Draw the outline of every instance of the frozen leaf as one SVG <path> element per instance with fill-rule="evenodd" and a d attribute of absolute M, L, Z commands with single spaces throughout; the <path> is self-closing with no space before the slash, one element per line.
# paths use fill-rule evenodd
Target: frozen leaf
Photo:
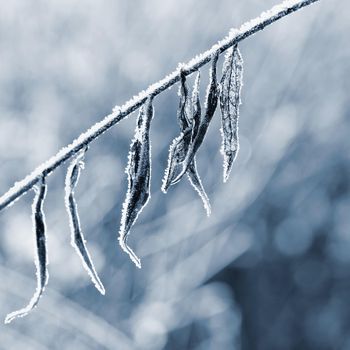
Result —
<path fill-rule="evenodd" d="M 171 185 L 175 185 L 180 179 L 174 182 L 174 180 L 178 175 L 182 169 L 182 164 L 187 154 L 190 145 L 191 139 L 191 133 L 192 131 L 190 127 L 183 132 L 181 132 L 179 136 L 175 138 L 170 146 L 169 152 L 168 163 L 168 167 L 166 168 L 165 175 L 163 181 L 162 190 L 165 194 L 170 186 Z"/>
<path fill-rule="evenodd" d="M 119 237 L 119 242 L 122 248 L 130 257 L 137 267 L 141 268 L 141 264 L 140 260 L 133 251 L 127 244 L 127 239 L 131 228 L 135 222 L 138 216 L 147 203 L 150 197 L 151 160 L 150 158 L 151 154 L 149 134 L 151 121 L 153 117 L 153 113 L 152 98 L 148 98 L 140 110 L 135 131 L 135 136 L 131 144 L 129 154 L 126 172 L 128 176 L 128 188 L 126 198 L 124 202 L 123 207 Z"/>
<path fill-rule="evenodd" d="M 218 54 L 215 54 L 212 58 L 212 62 L 209 79 L 209 84 L 207 90 L 206 100 L 205 105 L 205 112 L 203 117 L 199 125 L 198 130 L 194 139 L 187 153 L 186 158 L 182 164 L 182 168 L 181 171 L 174 181 L 175 182 L 179 181 L 186 172 L 188 167 L 191 163 L 195 156 L 204 139 L 210 123 L 214 115 L 217 106 L 218 100 L 218 85 L 216 75 L 216 69 L 218 57 Z"/>
<path fill-rule="evenodd" d="M 182 168 L 182 164 L 187 154 L 190 144 L 191 140 L 192 128 L 192 124 L 189 109 L 188 90 L 186 82 L 186 77 L 181 68 L 180 73 L 180 85 L 179 92 L 180 98 L 179 105 L 177 113 L 177 117 L 180 128 L 180 135 L 174 139 L 170 147 L 169 152 L 168 163 L 163 180 L 162 190 L 165 194 L 170 186 L 175 184 L 174 180 Z"/>
<path fill-rule="evenodd" d="M 192 111 L 192 118 L 193 127 L 192 125 L 191 143 L 193 143 L 198 131 L 201 119 L 201 108 L 199 91 L 200 87 L 200 71 L 198 71 L 194 84 L 192 94 L 192 105 L 191 103 Z"/>
<path fill-rule="evenodd" d="M 220 98 L 221 117 L 222 129 L 222 143 L 221 152 L 224 157 L 224 169 L 223 178 L 225 183 L 227 181 L 232 168 L 233 163 L 236 158 L 239 148 L 238 124 L 239 118 L 239 106 L 241 102 L 240 94 L 241 94 L 243 71 L 243 59 L 236 44 L 226 55 L 223 67 L 223 73 L 221 81 Z"/>
<path fill-rule="evenodd" d="M 180 71 L 180 83 L 179 94 L 180 98 L 179 105 L 177 113 L 177 117 L 179 125 L 181 130 L 185 130 L 189 127 L 191 122 L 189 112 L 189 103 L 188 88 L 186 82 L 186 77 L 182 68 Z"/>
<path fill-rule="evenodd" d="M 43 202 L 45 198 L 47 188 L 45 178 L 43 175 L 40 181 L 40 185 L 33 187 L 36 193 L 32 205 L 32 210 L 33 230 L 35 234 L 36 246 L 36 254 L 35 263 L 36 267 L 37 287 L 36 291 L 27 306 L 11 313 L 6 316 L 5 323 L 10 323 L 14 318 L 26 316 L 38 303 L 48 281 L 47 261 L 46 238 L 46 229 L 45 218 L 43 210 Z"/>
<path fill-rule="evenodd" d="M 181 84 L 180 89 L 180 100 L 178 112 L 178 118 L 181 131 L 180 135 L 174 139 L 170 147 L 169 152 L 168 164 L 163 181 L 162 191 L 166 193 L 171 184 L 173 185 L 180 181 L 181 177 L 179 175 L 184 167 L 183 164 L 198 132 L 201 120 L 201 110 L 199 94 L 200 75 L 199 71 L 194 84 L 191 101 L 188 100 L 188 91 L 185 77 L 182 71 L 180 73 L 180 80 Z M 202 200 L 208 216 L 209 216 L 211 211 L 209 201 L 202 184 L 196 168 L 195 156 L 186 170 L 190 182 L 200 196 Z"/>
<path fill-rule="evenodd" d="M 201 182 L 201 180 L 197 171 L 195 157 L 192 162 L 190 164 L 187 170 L 187 175 L 189 179 L 191 184 L 197 192 L 201 198 L 208 217 L 210 216 L 211 212 L 211 208 L 208 196 L 207 195 Z"/>
<path fill-rule="evenodd" d="M 75 249 L 82 261 L 84 267 L 87 271 L 93 283 L 100 293 L 104 295 L 105 291 L 104 287 L 99 278 L 86 246 L 86 242 L 81 228 L 77 205 L 74 196 L 74 190 L 78 182 L 81 170 L 84 168 L 84 163 L 83 159 L 85 154 L 86 149 L 79 153 L 72 161 L 67 170 L 65 185 L 65 203 L 69 219 L 71 234 L 71 244 Z"/>

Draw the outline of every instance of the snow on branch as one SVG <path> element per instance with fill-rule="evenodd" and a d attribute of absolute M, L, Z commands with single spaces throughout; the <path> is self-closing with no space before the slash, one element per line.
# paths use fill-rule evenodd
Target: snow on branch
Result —
<path fill-rule="evenodd" d="M 22 195 L 31 189 L 36 183 L 40 181 L 41 177 L 50 175 L 53 171 L 66 161 L 74 156 L 92 142 L 96 138 L 143 105 L 148 97 L 158 95 L 179 81 L 180 77 L 180 69 L 182 69 L 184 75 L 187 76 L 195 72 L 201 67 L 210 61 L 213 56 L 219 55 L 232 46 L 252 35 L 262 30 L 269 25 L 282 18 L 290 14 L 319 0 L 285 0 L 280 4 L 275 6 L 268 11 L 264 12 L 258 17 L 245 23 L 238 29 L 231 30 L 227 36 L 205 52 L 195 57 L 186 64 L 182 65 L 176 70 L 168 75 L 163 79 L 152 85 L 129 100 L 121 107 L 115 107 L 112 112 L 99 122 L 83 133 L 69 145 L 63 148 L 53 157 L 38 167 L 30 174 L 22 180 L 14 184 L 4 195 L 0 197 L 0 210 L 12 204 Z"/>

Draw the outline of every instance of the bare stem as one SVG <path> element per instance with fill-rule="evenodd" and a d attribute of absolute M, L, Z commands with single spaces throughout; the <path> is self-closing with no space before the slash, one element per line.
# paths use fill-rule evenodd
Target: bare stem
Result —
<path fill-rule="evenodd" d="M 148 97 L 157 95 L 164 91 L 179 81 L 179 71 L 181 68 L 186 76 L 191 74 L 210 61 L 214 54 L 220 54 L 235 44 L 263 29 L 278 20 L 294 12 L 319 0 L 285 0 L 280 4 L 275 6 L 268 11 L 263 13 L 258 17 L 245 23 L 237 30 L 231 30 L 229 35 L 220 41 L 207 51 L 197 56 L 186 64 L 179 66 L 179 68 L 158 82 L 152 85 L 128 101 L 121 107 L 115 107 L 112 112 L 102 120 L 83 133 L 69 145 L 61 149 L 57 154 L 37 168 L 22 180 L 14 184 L 0 199 L 0 210 L 12 204 L 22 195 L 31 189 L 39 180 L 42 175 L 46 176 L 50 174 L 64 162 L 72 157 L 107 130 L 133 112 L 143 104 Z"/>

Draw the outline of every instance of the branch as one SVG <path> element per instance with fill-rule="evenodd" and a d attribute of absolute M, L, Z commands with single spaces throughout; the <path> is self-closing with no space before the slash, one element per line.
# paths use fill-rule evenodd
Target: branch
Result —
<path fill-rule="evenodd" d="M 148 97 L 157 95 L 164 91 L 179 81 L 179 77 L 180 67 L 163 79 L 152 85 L 128 101 L 121 107 L 115 107 L 112 112 L 99 122 L 83 133 L 69 145 L 61 149 L 57 154 L 34 170 L 33 172 L 20 181 L 15 183 L 0 199 L 0 210 L 14 203 L 19 197 L 27 192 L 38 182 L 42 175 L 46 176 L 50 174 L 64 162 L 72 157 L 106 131 L 140 107 L 144 103 Z M 263 12 L 259 17 L 245 23 L 237 30 L 231 30 L 230 34 L 216 44 L 210 49 L 194 58 L 186 64 L 181 66 L 186 77 L 196 71 L 211 60 L 213 55 L 222 53 L 230 47 L 252 35 L 262 30 L 269 25 L 282 18 L 294 12 L 319 0 L 285 0 L 280 4 L 275 6 L 267 12 Z"/>

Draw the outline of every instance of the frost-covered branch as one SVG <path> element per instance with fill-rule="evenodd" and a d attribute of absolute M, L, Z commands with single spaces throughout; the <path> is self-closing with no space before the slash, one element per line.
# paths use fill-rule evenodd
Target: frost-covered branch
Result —
<path fill-rule="evenodd" d="M 143 105 L 148 97 L 157 95 L 164 91 L 179 81 L 180 77 L 179 73 L 181 68 L 184 75 L 188 76 L 210 61 L 213 56 L 219 55 L 229 48 L 248 37 L 263 29 L 267 26 L 284 17 L 294 12 L 319 0 L 287 0 L 275 6 L 267 12 L 263 12 L 260 16 L 250 21 L 245 23 L 237 30 L 231 30 L 228 36 L 220 41 L 207 51 L 197 56 L 184 65 L 183 65 L 163 79 L 152 85 L 128 101 L 121 107 L 115 107 L 112 112 L 102 120 L 83 133 L 69 145 L 63 148 L 53 157 L 41 165 L 21 181 L 15 183 L 0 199 L 0 210 L 10 205 L 22 195 L 31 189 L 43 176 L 47 176 L 63 163 L 74 156 L 100 135 Z"/>

